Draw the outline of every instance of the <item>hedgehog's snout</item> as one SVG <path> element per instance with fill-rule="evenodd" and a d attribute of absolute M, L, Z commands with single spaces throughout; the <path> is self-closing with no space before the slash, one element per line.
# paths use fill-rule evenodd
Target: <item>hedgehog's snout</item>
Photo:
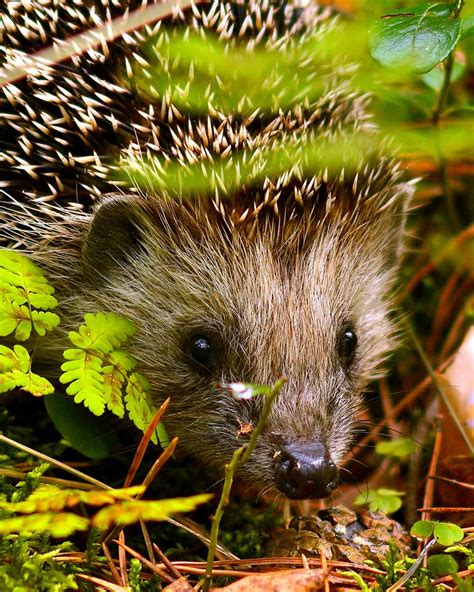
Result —
<path fill-rule="evenodd" d="M 279 490 L 291 499 L 324 498 L 328 497 L 336 486 L 339 478 L 338 469 L 331 459 L 325 446 L 320 442 L 297 441 L 282 447 L 275 457 L 275 463 L 274 467 L 276 483 Z"/>

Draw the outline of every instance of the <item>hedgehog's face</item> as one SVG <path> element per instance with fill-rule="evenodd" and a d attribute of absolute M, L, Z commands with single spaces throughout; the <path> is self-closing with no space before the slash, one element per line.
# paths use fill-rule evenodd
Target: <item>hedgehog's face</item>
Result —
<path fill-rule="evenodd" d="M 85 273 L 95 285 L 99 280 L 94 268 L 106 276 L 99 290 L 93 289 L 99 306 L 129 315 L 141 328 L 132 350 L 150 381 L 157 403 L 171 395 L 171 410 L 165 421 L 170 435 L 179 435 L 182 448 L 208 465 L 222 469 L 236 448 L 246 442 L 260 415 L 262 400 L 236 401 L 224 384 L 233 381 L 272 385 L 280 376 L 288 379 L 273 406 L 264 431 L 249 462 L 240 470 L 243 478 L 265 490 L 279 490 L 291 498 L 328 497 L 337 482 L 337 467 L 349 447 L 362 391 L 389 347 L 391 330 L 384 297 L 393 275 L 395 239 L 402 222 L 380 215 L 352 225 L 331 221 L 311 230 L 302 249 L 291 239 L 280 242 L 270 228 L 251 240 L 215 231 L 215 223 L 193 211 L 192 217 L 180 206 L 163 206 L 161 210 L 147 211 L 139 201 L 124 197 L 112 199 L 98 210 L 83 249 Z"/>

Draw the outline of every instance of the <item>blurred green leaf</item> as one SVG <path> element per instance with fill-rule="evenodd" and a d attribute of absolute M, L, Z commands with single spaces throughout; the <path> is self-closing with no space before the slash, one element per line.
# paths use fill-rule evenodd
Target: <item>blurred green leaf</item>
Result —
<path fill-rule="evenodd" d="M 104 418 L 95 416 L 83 406 L 75 403 L 72 397 L 57 391 L 52 395 L 43 399 L 49 416 L 64 439 L 75 449 L 88 458 L 96 460 L 100 460 L 108 457 L 114 449 L 118 449 L 119 444 L 116 432 L 110 429 L 110 426 Z"/>
<path fill-rule="evenodd" d="M 459 569 L 459 565 L 453 557 L 449 555 L 436 554 L 428 557 L 428 568 L 432 577 L 437 578 L 447 575 L 451 575 L 457 573 Z"/>
<path fill-rule="evenodd" d="M 431 88 L 436 91 L 440 90 L 443 84 L 444 78 L 444 70 L 442 64 L 437 66 L 428 72 L 422 75 L 421 78 L 425 84 Z M 454 61 L 453 67 L 450 80 L 451 82 L 455 82 L 461 78 L 465 74 L 467 69 L 465 64 L 458 61 Z"/>
<path fill-rule="evenodd" d="M 405 495 L 404 492 L 385 488 L 375 489 L 368 488 L 365 492 L 360 493 L 353 503 L 358 506 L 368 506 L 371 511 L 381 511 L 389 514 L 398 510 L 402 504 L 401 496 Z"/>
<path fill-rule="evenodd" d="M 114 524 L 131 524 L 140 520 L 151 521 L 162 521 L 178 513 L 194 511 L 193 510 L 199 505 L 208 501 L 212 498 L 212 494 L 202 494 L 184 498 L 165 499 L 156 501 L 142 500 L 127 501 L 109 506 L 99 511 L 93 518 L 93 525 L 101 529 L 105 529 Z"/>
<path fill-rule="evenodd" d="M 402 458 L 408 456 L 416 450 L 416 442 L 411 438 L 397 438 L 389 441 L 377 442 L 376 449 L 377 454 L 389 457 L 398 458 Z"/>
<path fill-rule="evenodd" d="M 461 39 L 464 39 L 474 34 L 474 15 L 467 18 L 463 19 L 461 34 Z"/>
<path fill-rule="evenodd" d="M 461 34 L 462 18 L 452 16 L 457 2 L 444 3 L 432 2 L 417 5 L 408 9 L 383 16 L 374 28 L 370 40 L 370 47 L 373 58 L 384 67 L 410 72 L 421 73 L 427 72 L 447 57 L 455 47 Z"/>
<path fill-rule="evenodd" d="M 89 527 L 89 519 L 70 513 L 42 513 L 4 519 L 0 519 L 0 534 L 4 535 L 16 533 L 31 533 L 48 532 L 52 537 L 65 538 L 70 536 L 77 531 L 86 531 Z"/>

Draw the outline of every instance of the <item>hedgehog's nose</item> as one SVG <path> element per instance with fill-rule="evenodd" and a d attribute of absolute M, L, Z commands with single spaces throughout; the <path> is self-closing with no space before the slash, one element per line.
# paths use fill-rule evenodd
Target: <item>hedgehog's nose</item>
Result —
<path fill-rule="evenodd" d="M 330 458 L 326 449 L 322 443 L 316 442 L 297 442 L 284 446 L 275 458 L 275 472 L 277 488 L 290 499 L 323 498 L 328 497 L 336 486 L 338 481 L 338 469 Z"/>

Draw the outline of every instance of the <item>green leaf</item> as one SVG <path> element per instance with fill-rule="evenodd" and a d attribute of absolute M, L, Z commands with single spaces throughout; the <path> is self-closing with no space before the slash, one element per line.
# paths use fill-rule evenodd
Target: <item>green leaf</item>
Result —
<path fill-rule="evenodd" d="M 0 534 L 5 535 L 15 533 L 19 533 L 23 534 L 28 533 L 48 532 L 52 537 L 65 538 L 70 536 L 77 531 L 86 531 L 89 527 L 89 520 L 72 513 L 41 513 L 18 517 L 4 519 L 0 521 Z"/>
<path fill-rule="evenodd" d="M 4 250 L 0 250 L 0 336 L 5 336 L 15 332 L 15 339 L 23 341 L 29 338 L 33 328 L 41 336 L 59 324 L 59 317 L 55 314 L 47 311 L 57 306 L 57 300 L 53 297 L 54 289 L 48 283 L 41 269 L 26 257 L 18 253 Z"/>
<path fill-rule="evenodd" d="M 127 373 L 131 371 L 136 365 L 136 360 L 126 352 L 122 350 L 117 350 L 110 353 L 107 358 L 110 365 L 104 366 L 103 370 L 104 382 L 104 396 L 106 404 L 109 410 L 119 417 L 123 417 L 125 410 L 124 404 L 122 398 L 122 391 L 127 377 Z"/>
<path fill-rule="evenodd" d="M 434 526 L 434 521 L 420 520 L 413 524 L 410 530 L 410 534 L 415 537 L 424 539 L 430 537 L 433 532 Z"/>
<path fill-rule="evenodd" d="M 443 522 L 435 523 L 434 528 L 433 534 L 437 539 L 438 543 L 444 546 L 448 546 L 460 541 L 464 539 L 464 533 L 462 529 L 458 525 L 451 523 Z"/>
<path fill-rule="evenodd" d="M 115 524 L 120 525 L 125 525 L 134 523 L 140 520 L 149 521 L 162 521 L 178 513 L 193 511 L 197 506 L 210 500 L 213 496 L 209 494 L 202 494 L 185 498 L 175 498 L 156 501 L 141 500 L 133 501 L 127 501 L 109 506 L 101 510 L 92 518 L 92 525 L 101 529 L 106 529 Z"/>
<path fill-rule="evenodd" d="M 439 92 L 444 82 L 444 69 L 441 64 L 421 76 L 424 83 L 435 91 Z M 466 65 L 460 61 L 456 60 L 453 65 L 450 81 L 455 82 L 463 76 L 467 70 Z"/>
<path fill-rule="evenodd" d="M 90 349 L 97 352 L 108 353 L 119 347 L 130 337 L 135 333 L 136 329 L 135 324 L 122 316 L 112 313 L 99 313 L 95 314 L 84 314 L 85 325 L 80 326 L 79 332 L 70 332 L 69 337 L 72 343 L 82 349 Z"/>
<path fill-rule="evenodd" d="M 100 506 L 114 503 L 118 500 L 127 499 L 136 495 L 144 492 L 144 486 L 140 485 L 126 488 L 107 490 L 94 490 L 62 489 L 52 485 L 48 485 L 42 484 L 26 500 L 18 502 L 10 502 L 0 501 L 0 508 L 8 511 L 27 514 L 48 512 L 53 511 L 57 512 L 67 508 L 71 508 L 81 503 L 94 506 Z"/>
<path fill-rule="evenodd" d="M 61 367 L 63 373 L 60 378 L 60 383 L 65 384 L 70 383 L 66 390 L 67 394 L 72 395 L 76 403 L 83 403 L 94 415 L 102 415 L 105 409 L 105 405 L 102 370 L 102 360 L 98 354 L 84 350 L 72 350 L 70 349 L 65 351 L 63 355 L 68 361 L 64 362 Z"/>
<path fill-rule="evenodd" d="M 461 39 L 464 39 L 474 34 L 474 15 L 463 19 L 461 35 Z"/>
<path fill-rule="evenodd" d="M 142 431 L 146 429 L 153 418 L 154 412 L 149 403 L 149 392 L 150 386 L 148 381 L 141 373 L 132 373 L 128 379 L 126 387 L 125 404 L 130 418 L 137 427 Z M 154 443 L 158 443 L 156 433 L 151 438 Z"/>
<path fill-rule="evenodd" d="M 0 265 L 2 280 L 10 285 L 19 287 L 23 289 L 27 292 L 32 292 L 39 295 L 43 294 L 50 295 L 54 294 L 54 290 L 48 283 L 42 270 L 27 257 L 19 253 L 7 250 L 0 250 Z"/>
<path fill-rule="evenodd" d="M 21 388 L 24 390 L 35 396 L 40 396 L 52 394 L 54 392 L 54 388 L 52 384 L 45 378 L 41 376 L 30 371 L 27 376 L 27 383 Z"/>
<path fill-rule="evenodd" d="M 15 332 L 14 338 L 19 341 L 25 341 L 30 337 L 32 328 L 31 316 L 28 307 L 24 305 L 20 305 L 15 302 L 10 302 L 6 300 L 2 300 L 0 303 L 0 336 L 6 336 L 14 332 Z"/>
<path fill-rule="evenodd" d="M 428 557 L 428 567 L 430 574 L 433 578 L 437 578 L 442 577 L 446 575 L 452 575 L 458 572 L 459 566 L 455 559 L 451 555 L 436 554 Z"/>
<path fill-rule="evenodd" d="M 356 572 L 352 570 L 348 570 L 344 571 L 340 571 L 341 575 L 345 575 L 351 577 L 357 584 L 362 592 L 370 592 L 370 588 L 369 587 L 366 583 L 361 575 Z"/>
<path fill-rule="evenodd" d="M 13 349 L 0 345 L 0 392 L 5 392 L 16 388 L 20 388 L 36 396 L 40 396 L 50 394 L 55 390 L 50 382 L 44 378 L 32 372 L 30 366 L 31 365 L 29 353 L 23 346 L 16 344 Z"/>
<path fill-rule="evenodd" d="M 70 341 L 78 347 L 66 350 L 63 355 L 66 360 L 61 366 L 63 373 L 60 378 L 62 384 L 70 383 L 66 390 L 67 394 L 74 396 L 75 403 L 82 403 L 96 415 L 102 415 L 106 407 L 116 415 L 122 418 L 127 408 L 130 418 L 140 430 L 145 430 L 151 421 L 154 413 L 149 403 L 149 383 L 142 374 L 132 372 L 137 363 L 135 358 L 120 347 L 135 333 L 136 327 L 134 323 L 119 315 L 111 313 L 85 314 L 85 324 L 81 325 L 78 331 L 69 332 Z M 157 443 L 157 433 L 163 438 L 163 425 L 152 435 L 152 441 Z"/>
<path fill-rule="evenodd" d="M 48 413 L 55 426 L 66 441 L 75 449 L 85 456 L 95 460 L 100 460 L 108 457 L 114 449 L 119 449 L 119 444 L 116 432 L 112 430 L 105 420 L 93 414 L 83 406 L 76 405 L 72 397 L 57 391 L 53 395 L 44 399 L 45 405 Z"/>
<path fill-rule="evenodd" d="M 395 458 L 402 458 L 408 456 L 416 450 L 416 442 L 411 438 L 397 438 L 389 441 L 378 442 L 376 446 L 376 453 L 380 455 Z"/>
<path fill-rule="evenodd" d="M 35 330 L 40 336 L 44 336 L 47 331 L 50 331 L 54 328 L 59 324 L 60 320 L 59 316 L 54 313 L 50 312 L 38 311 L 32 311 L 31 317 L 33 325 Z"/>
<path fill-rule="evenodd" d="M 384 67 L 415 73 L 423 73 L 430 70 L 445 59 L 455 47 L 461 34 L 462 18 L 453 17 L 453 11 L 458 3 L 429 2 L 392 13 L 381 18 L 371 34 L 370 47 L 373 58 Z"/>
<path fill-rule="evenodd" d="M 368 506 L 371 511 L 381 511 L 389 514 L 398 510 L 402 504 L 401 496 L 403 496 L 404 492 L 396 490 L 386 489 L 387 488 L 373 489 L 370 488 L 365 492 L 360 493 L 355 500 L 353 504 L 360 506 Z"/>
<path fill-rule="evenodd" d="M 23 346 L 16 344 L 13 349 L 6 346 L 0 345 L 0 372 L 4 372 L 16 370 L 25 373 L 29 370 L 30 358 L 28 351 Z"/>

